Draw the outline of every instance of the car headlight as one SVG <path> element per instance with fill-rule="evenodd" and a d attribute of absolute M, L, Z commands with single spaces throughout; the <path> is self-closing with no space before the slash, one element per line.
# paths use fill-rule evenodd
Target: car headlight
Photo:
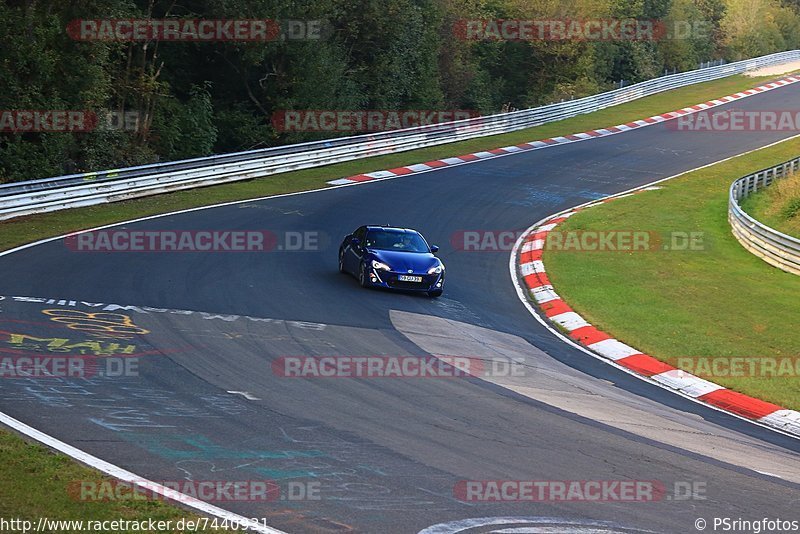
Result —
<path fill-rule="evenodd" d="M 380 262 L 376 260 L 372 260 L 372 267 L 377 270 L 382 270 L 389 271 L 392 269 L 387 264 Z"/>
<path fill-rule="evenodd" d="M 440 264 L 431 268 L 428 270 L 428 274 L 439 274 L 443 272 L 444 270 L 444 266 Z"/>

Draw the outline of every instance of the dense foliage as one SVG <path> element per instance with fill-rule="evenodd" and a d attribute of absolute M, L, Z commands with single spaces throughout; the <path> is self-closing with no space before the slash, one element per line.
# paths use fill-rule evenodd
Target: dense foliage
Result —
<path fill-rule="evenodd" d="M 797 2 L 774 0 L 187 0 L 179 3 L 172 0 L 7 0 L 0 5 L 0 110 L 110 110 L 121 114 L 135 112 L 139 121 L 136 131 L 101 127 L 89 133 L 0 133 L 0 181 L 11 181 L 255 148 L 311 139 L 321 134 L 278 132 L 269 123 L 274 111 L 286 109 L 445 109 L 470 109 L 494 113 L 509 105 L 520 108 L 607 90 L 617 81 L 635 82 L 671 71 L 697 68 L 699 62 L 720 58 L 735 60 L 798 47 L 800 24 Z M 177 18 L 230 19 L 325 20 L 328 24 L 324 40 L 278 40 L 271 42 L 148 42 L 82 41 L 72 39 L 65 28 L 74 19 Z M 702 30 L 681 38 L 636 41 L 588 40 L 544 41 L 464 40 L 453 33 L 460 19 L 612 19 L 616 18 L 656 19 L 674 28 L 676 20 Z"/>

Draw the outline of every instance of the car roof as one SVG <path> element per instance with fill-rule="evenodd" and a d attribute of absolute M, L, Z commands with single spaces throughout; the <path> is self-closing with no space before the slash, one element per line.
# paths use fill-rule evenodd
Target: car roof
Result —
<path fill-rule="evenodd" d="M 366 225 L 367 230 L 378 230 L 396 232 L 406 232 L 419 234 L 419 232 L 415 230 L 407 228 L 395 227 L 387 225 Z"/>

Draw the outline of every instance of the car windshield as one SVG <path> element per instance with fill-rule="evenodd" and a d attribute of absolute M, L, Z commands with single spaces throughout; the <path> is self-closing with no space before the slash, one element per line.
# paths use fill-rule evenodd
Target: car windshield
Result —
<path fill-rule="evenodd" d="M 366 240 L 366 247 L 374 249 L 399 251 L 404 252 L 426 253 L 431 252 L 424 240 L 418 233 L 414 232 L 398 230 L 371 230 L 367 233 Z"/>

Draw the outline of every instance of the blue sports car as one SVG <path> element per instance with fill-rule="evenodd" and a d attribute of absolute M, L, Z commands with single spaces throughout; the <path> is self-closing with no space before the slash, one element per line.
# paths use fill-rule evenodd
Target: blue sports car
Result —
<path fill-rule="evenodd" d="M 349 273 L 357 277 L 362 287 L 382 287 L 392 289 L 428 292 L 429 297 L 439 297 L 443 292 L 445 272 L 444 264 L 434 254 L 439 250 L 437 246 L 429 246 L 423 237 L 415 230 L 383 226 L 368 225 L 360 227 L 351 234 L 346 236 L 339 248 L 339 270 L 343 273 Z"/>

